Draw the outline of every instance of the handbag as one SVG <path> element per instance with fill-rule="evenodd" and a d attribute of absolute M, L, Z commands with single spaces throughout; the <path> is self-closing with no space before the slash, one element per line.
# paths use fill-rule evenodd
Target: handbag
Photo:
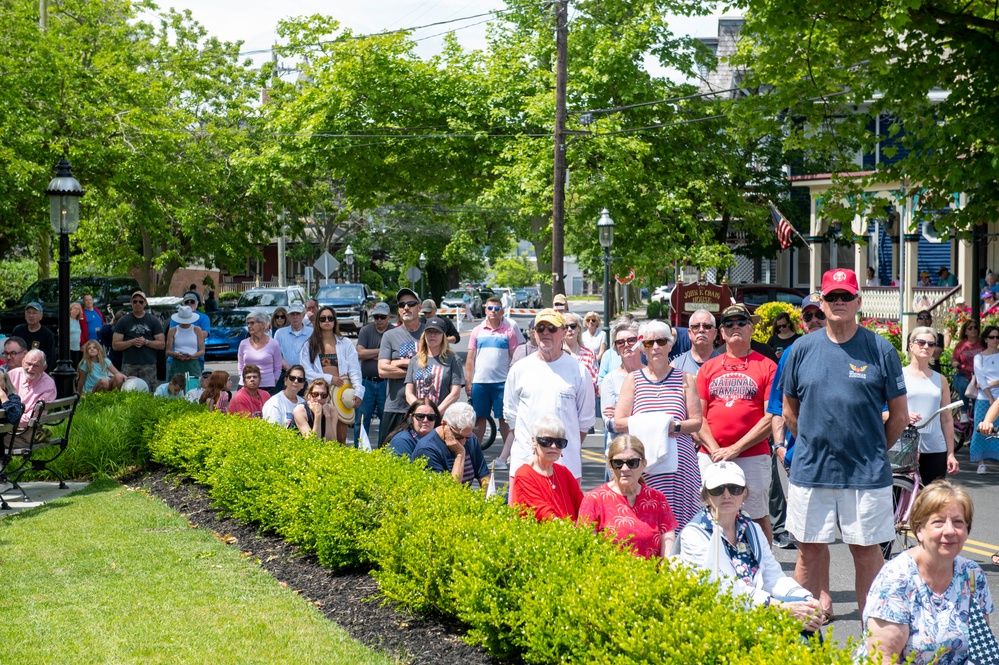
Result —
<path fill-rule="evenodd" d="M 977 380 L 976 376 L 973 375 L 970 380 L 968 386 L 965 391 L 964 396 L 970 399 L 976 399 L 978 390 Z"/>
<path fill-rule="evenodd" d="M 984 613 L 976 599 L 975 590 L 975 578 L 973 570 L 969 574 L 969 583 L 971 594 L 969 602 L 969 614 L 968 625 L 969 629 L 968 642 L 968 665 L 999 665 L 999 643 L 987 622 Z"/>

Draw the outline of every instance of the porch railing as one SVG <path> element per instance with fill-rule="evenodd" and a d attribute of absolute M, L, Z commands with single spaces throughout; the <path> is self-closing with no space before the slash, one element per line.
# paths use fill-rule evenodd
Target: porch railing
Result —
<path fill-rule="evenodd" d="M 864 318 L 874 318 L 896 321 L 900 321 L 900 314 L 899 287 L 861 287 L 861 293 L 863 301 L 861 313 Z M 921 287 L 914 289 L 912 301 L 904 304 L 907 312 L 914 312 L 918 309 L 928 309 L 938 318 L 943 312 L 956 306 L 961 292 L 961 287 Z M 924 301 L 929 301 L 929 307 L 917 307 Z"/>

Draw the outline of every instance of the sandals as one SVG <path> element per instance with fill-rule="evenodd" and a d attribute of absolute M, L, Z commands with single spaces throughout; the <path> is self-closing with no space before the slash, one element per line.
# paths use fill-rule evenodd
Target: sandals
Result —
<path fill-rule="evenodd" d="M 999 566 L 999 551 L 998 551 L 991 555 L 991 560 L 993 564 Z"/>

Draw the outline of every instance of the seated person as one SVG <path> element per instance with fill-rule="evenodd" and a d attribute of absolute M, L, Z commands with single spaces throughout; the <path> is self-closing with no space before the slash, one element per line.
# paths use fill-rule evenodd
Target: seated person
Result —
<path fill-rule="evenodd" d="M 428 434 L 436 427 L 440 425 L 441 419 L 439 410 L 434 402 L 428 398 L 418 398 L 410 405 L 403 419 L 395 430 L 389 434 L 386 439 L 391 450 L 395 454 L 409 458 L 415 448 L 418 441 Z"/>
<path fill-rule="evenodd" d="M 660 559 L 666 557 L 672 548 L 678 523 L 664 495 L 643 482 L 642 475 L 647 465 L 644 443 L 632 434 L 621 434 L 612 441 L 606 453 L 611 480 L 586 494 L 579 507 L 578 526 L 590 526 L 598 533 L 609 533 L 615 542 L 624 543 L 626 548 L 637 557 Z"/>
<path fill-rule="evenodd" d="M 56 399 L 57 393 L 55 382 L 45 371 L 47 365 L 45 353 L 37 349 L 31 349 L 25 355 L 21 367 L 10 371 L 9 375 L 12 384 L 23 405 L 24 410 L 20 420 L 20 427 L 25 427 L 28 423 L 35 405 L 40 401 L 49 402 Z"/>
<path fill-rule="evenodd" d="M 748 491 L 744 471 L 734 462 L 723 461 L 710 464 L 703 473 L 702 498 L 706 505 L 680 533 L 680 559 L 692 567 L 708 570 L 732 595 L 745 595 L 752 604 L 786 608 L 800 623 L 805 634 L 820 630 L 824 618 L 819 603 L 810 593 L 785 574 L 773 554 L 761 527 L 741 510 Z"/>
<path fill-rule="evenodd" d="M 174 398 L 185 398 L 186 376 L 182 373 L 175 373 L 168 383 L 164 383 L 157 387 L 153 394 L 157 397 Z"/>
<path fill-rule="evenodd" d="M 78 371 L 77 392 L 81 395 L 93 392 L 108 392 L 121 389 L 122 385 L 127 377 L 115 368 L 105 354 L 104 348 L 101 343 L 96 340 L 88 340 L 81 349 L 82 359 L 79 364 Z"/>
<path fill-rule="evenodd" d="M 311 382 L 306 390 L 305 402 L 296 406 L 293 411 L 293 419 L 295 425 L 303 437 L 313 436 L 326 441 L 334 441 L 336 434 L 336 426 L 338 419 L 336 408 L 330 400 L 330 384 L 323 378 L 316 378 Z"/>
<path fill-rule="evenodd" d="M 260 367 L 252 363 L 244 364 L 242 373 L 243 385 L 231 399 L 228 410 L 229 414 L 237 414 L 252 418 L 261 418 L 264 403 L 269 394 L 260 390 L 261 376 Z"/>
<path fill-rule="evenodd" d="M 919 544 L 885 563 L 872 583 L 863 614 L 864 624 L 868 632 L 863 655 L 876 655 L 876 662 L 902 662 L 911 657 L 916 665 L 952 665 L 969 662 L 969 612 L 973 601 L 987 618 L 995 609 L 984 573 L 978 564 L 959 555 L 970 533 L 974 507 L 969 494 L 964 488 L 944 480 L 937 480 L 919 493 L 911 510 L 910 526 Z"/>
<path fill-rule="evenodd" d="M 201 372 L 201 377 L 199 387 L 191 390 L 187 391 L 186 396 L 187 400 L 194 403 L 199 403 L 201 395 L 202 395 L 208 386 L 209 380 L 213 372 L 212 370 L 207 369 Z"/>
<path fill-rule="evenodd" d="M 522 514 L 527 515 L 529 509 L 533 509 L 534 518 L 539 521 L 550 519 L 567 519 L 576 520 L 583 495 L 579 482 L 567 467 L 556 463 L 562 456 L 562 452 L 568 444 L 564 423 L 553 416 L 543 416 L 534 424 L 532 440 L 533 456 L 530 463 L 521 465 L 516 471 L 512 485 L 510 503 L 522 507 Z"/>
<path fill-rule="evenodd" d="M 268 399 L 263 405 L 262 418 L 267 421 L 286 427 L 294 427 L 294 418 L 293 413 L 296 406 L 304 403 L 304 399 L 298 395 L 305 383 L 306 377 L 304 367 L 300 365 L 292 365 L 285 374 L 283 390 Z"/>
<path fill-rule="evenodd" d="M 428 469 L 440 473 L 450 473 L 454 479 L 466 485 L 471 485 L 473 479 L 477 479 L 481 487 L 486 488 L 490 475 L 478 440 L 473 433 L 476 418 L 474 410 L 469 403 L 459 402 L 451 405 L 444 413 L 442 424 L 418 441 L 410 459 L 426 458 Z"/>

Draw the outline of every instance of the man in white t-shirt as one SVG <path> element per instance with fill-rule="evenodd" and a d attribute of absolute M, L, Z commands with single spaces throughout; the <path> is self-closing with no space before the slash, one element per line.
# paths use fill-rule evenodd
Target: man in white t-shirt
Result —
<path fill-rule="evenodd" d="M 295 364 L 291 366 L 287 371 L 284 381 L 284 389 L 268 399 L 263 406 L 262 413 L 262 419 L 288 428 L 293 421 L 293 412 L 296 405 L 305 403 L 303 399 L 298 394 L 306 384 L 306 375 L 303 366 Z"/>
<path fill-rule="evenodd" d="M 534 319 L 539 350 L 510 367 L 504 392 L 504 417 L 514 436 L 509 465 L 511 482 L 519 466 L 530 463 L 532 455 L 532 433 L 534 425 L 542 416 L 552 416 L 563 422 L 569 435 L 569 444 L 559 462 L 568 468 L 577 479 L 581 478 L 581 445 L 595 421 L 594 391 L 592 381 L 585 367 L 564 351 L 565 321 L 562 315 L 553 309 L 542 309 Z"/>

